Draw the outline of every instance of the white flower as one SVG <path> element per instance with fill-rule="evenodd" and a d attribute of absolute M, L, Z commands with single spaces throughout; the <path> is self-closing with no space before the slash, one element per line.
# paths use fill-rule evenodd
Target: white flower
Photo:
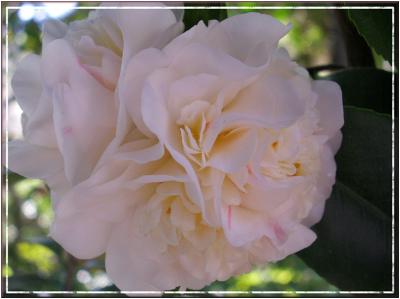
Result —
<path fill-rule="evenodd" d="M 53 192 L 53 198 L 60 198 L 54 193 L 63 194 L 73 186 L 89 177 L 104 151 L 114 138 L 119 124 L 117 118 L 119 104 L 117 94 L 116 86 L 128 60 L 143 49 L 150 47 L 160 48 L 182 31 L 184 25 L 176 17 L 172 11 L 167 9 L 154 9 L 150 10 L 140 9 L 104 9 L 91 12 L 87 20 L 73 22 L 68 26 L 56 20 L 49 21 L 44 25 L 42 55 L 29 55 L 19 64 L 12 81 L 12 86 L 18 102 L 23 110 L 22 118 L 24 135 L 24 139 L 9 143 L 9 169 L 28 177 L 42 178 L 47 182 Z"/>
<path fill-rule="evenodd" d="M 133 45 L 123 46 L 120 54 L 115 57 L 108 51 L 92 50 L 86 54 L 92 43 L 70 45 L 69 39 L 86 31 L 86 26 L 75 26 L 74 34 L 66 35 L 62 45 L 52 41 L 45 49 L 43 59 L 68 48 L 74 49 L 81 61 L 75 68 L 84 69 L 91 80 L 103 88 L 93 97 L 88 96 L 96 89 L 84 90 L 78 87 L 76 96 L 71 86 L 75 81 L 72 77 L 67 85 L 57 84 L 73 73 L 72 62 L 55 64 L 44 72 L 44 87 L 52 81 L 54 101 L 64 104 L 54 110 L 54 121 L 57 138 L 55 154 L 63 156 L 65 174 L 73 186 L 64 192 L 55 209 L 56 216 L 50 235 L 77 258 L 92 258 L 105 253 L 107 274 L 122 291 L 147 291 L 172 289 L 177 287 L 199 289 L 216 280 L 222 280 L 250 270 L 251 266 L 279 260 L 310 245 L 316 237 L 309 227 L 320 220 L 334 181 L 336 168 L 334 158 L 341 141 L 340 129 L 343 124 L 341 90 L 334 82 L 313 81 L 305 70 L 292 61 L 284 50 L 276 48 L 279 40 L 289 29 L 270 16 L 254 13 L 234 16 L 221 22 L 211 21 L 208 26 L 201 22 L 163 47 L 152 47 L 149 39 L 145 49 Z M 67 105 L 73 101 L 62 100 L 67 96 L 83 100 L 78 110 Z M 68 140 L 76 125 L 82 127 L 81 139 Z M 111 97 L 112 107 L 98 105 L 107 94 Z M 121 65 L 114 62 L 117 58 L 122 59 L 121 71 L 109 65 Z M 38 169 L 38 164 L 30 159 L 32 171 Z M 88 35 L 95 41 L 97 35 L 92 32 Z M 100 45 L 105 40 L 101 39 L 95 45 Z M 45 156 L 41 159 L 49 163 Z"/>

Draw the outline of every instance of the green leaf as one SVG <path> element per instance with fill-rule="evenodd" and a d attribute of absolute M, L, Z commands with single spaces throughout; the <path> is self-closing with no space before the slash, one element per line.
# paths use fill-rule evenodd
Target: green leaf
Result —
<path fill-rule="evenodd" d="M 392 11 L 389 9 L 352 9 L 348 11 L 349 17 L 356 27 L 358 31 L 364 38 L 370 47 L 374 49 L 377 53 L 382 55 L 387 61 L 391 62 L 392 58 Z"/>
<path fill-rule="evenodd" d="M 8 279 L 9 286 L 9 290 L 12 291 L 58 291 L 62 290 L 62 283 L 60 280 L 46 277 L 46 278 L 41 277 L 35 274 L 22 274 L 18 275 L 14 275 Z"/>
<path fill-rule="evenodd" d="M 220 21 L 227 18 L 227 11 L 224 4 L 218 3 L 212 3 L 208 6 L 220 6 L 222 9 L 195 9 L 185 8 L 185 11 L 183 21 L 185 25 L 185 31 L 202 21 L 207 24 L 209 20 L 216 20 Z M 207 3 L 199 3 L 187 2 L 184 6 L 192 6 L 190 7 L 199 6 L 207 6 Z"/>
<path fill-rule="evenodd" d="M 314 226 L 314 230 L 319 238 L 309 247 L 300 252 L 299 256 L 322 277 L 342 290 L 355 291 L 391 291 L 391 220 L 366 200 L 341 183 L 337 181 L 330 198 L 327 202 L 324 216 L 321 222 Z"/>
<path fill-rule="evenodd" d="M 391 189 L 391 121 L 389 117 L 369 110 L 350 107 L 346 107 L 342 146 L 337 156 L 337 180 L 330 197 L 327 201 L 324 217 L 313 229 L 318 237 L 314 244 L 299 253 L 300 257 L 321 276 L 342 290 L 363 291 L 378 291 L 391 290 L 391 219 L 390 215 Z"/>
<path fill-rule="evenodd" d="M 342 145 L 336 157 L 337 165 L 337 178 L 344 183 L 354 191 L 377 207 L 388 216 L 391 217 L 392 213 L 392 166 L 391 159 L 392 155 L 391 134 L 391 120 L 389 116 L 364 109 L 351 108 L 349 107 L 345 109 L 345 124 L 342 130 L 343 136 Z"/>
<path fill-rule="evenodd" d="M 392 74 L 389 72 L 373 68 L 354 68 L 336 72 L 324 77 L 319 77 L 319 79 L 328 79 L 337 82 L 341 87 L 343 95 L 344 105 L 350 105 L 365 108 L 372 109 L 378 112 L 391 114 L 392 106 Z"/>

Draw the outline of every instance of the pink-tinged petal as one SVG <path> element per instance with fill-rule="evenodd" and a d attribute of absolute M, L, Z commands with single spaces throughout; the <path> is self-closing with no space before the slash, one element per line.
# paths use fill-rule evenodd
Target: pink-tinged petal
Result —
<path fill-rule="evenodd" d="M 141 105 L 143 120 L 146 125 L 152 133 L 156 135 L 169 152 L 175 161 L 179 163 L 186 171 L 190 179 L 190 181 L 185 184 L 186 190 L 193 199 L 202 209 L 204 212 L 204 201 L 199 184 L 197 176 L 191 164 L 186 157 L 177 150 L 179 142 L 178 137 L 177 139 L 178 134 L 173 134 L 178 132 L 177 126 L 173 122 L 168 112 L 165 94 L 170 83 L 175 79 L 175 75 L 168 71 L 160 70 L 154 73 L 153 73 L 146 83 L 143 92 Z M 157 118 L 153 116 L 157 114 Z"/>
<path fill-rule="evenodd" d="M 49 178 L 63 171 L 64 167 L 62 157 L 58 151 L 53 149 L 34 145 L 24 141 L 16 140 L 8 143 L 8 166 L 10 170 L 26 177 L 45 179 Z"/>
<path fill-rule="evenodd" d="M 146 49 L 134 56 L 129 62 L 123 75 L 120 80 L 119 98 L 120 104 L 120 110 L 123 109 L 127 110 L 134 123 L 141 132 L 147 136 L 151 137 L 155 135 L 145 125 L 141 111 L 141 97 L 143 90 L 143 86 L 147 77 L 155 70 L 166 66 L 167 62 L 166 58 L 162 52 L 156 49 Z"/>
<path fill-rule="evenodd" d="M 336 175 L 336 165 L 334 157 L 334 153 L 328 145 L 322 145 L 320 151 L 320 167 L 319 171 L 318 180 L 316 186 L 321 197 L 325 199 L 329 197 L 332 190 L 332 187 L 335 181 Z"/>
<path fill-rule="evenodd" d="M 41 70 L 40 64 L 41 62 L 40 56 L 32 54 L 29 54 L 19 63 L 11 81 L 11 85 L 18 102 L 25 114 L 29 117 L 32 115 L 36 108 L 39 100 L 42 93 Z"/>
<path fill-rule="evenodd" d="M 132 193 L 128 189 L 124 188 L 127 179 L 124 175 L 127 169 L 126 163 L 118 161 L 111 161 L 96 172 L 87 180 L 77 185 L 72 189 L 57 200 L 55 207 L 55 218 L 50 231 L 50 236 L 61 245 L 69 252 L 78 258 L 86 259 L 96 257 L 105 251 L 114 225 L 126 217 L 130 210 L 136 203 L 139 199 L 132 198 Z M 140 192 L 136 194 L 140 197 Z"/>
<path fill-rule="evenodd" d="M 23 127 L 24 138 L 31 143 L 41 146 L 57 149 L 58 147 L 57 141 L 55 133 L 52 112 L 53 114 L 53 106 L 52 99 L 43 92 L 41 96 L 38 101 L 36 108 L 32 114 L 27 118 L 25 123 Z"/>
<path fill-rule="evenodd" d="M 291 232 L 290 230 L 287 240 L 280 246 L 278 248 L 281 253 L 281 257 L 284 258 L 301 250 L 311 245 L 316 239 L 316 234 L 310 229 L 300 224 L 296 225 Z"/>
<path fill-rule="evenodd" d="M 173 82 L 171 85 L 169 92 L 168 108 L 174 119 L 178 120 L 182 109 L 186 106 L 196 101 L 200 101 L 203 103 L 210 100 L 220 87 L 219 80 L 218 76 L 207 74 L 198 74 L 186 76 Z"/>
<path fill-rule="evenodd" d="M 261 69 L 252 68 L 244 64 L 223 52 L 216 49 L 211 48 L 199 43 L 194 43 L 186 46 L 173 56 L 170 58 L 172 59 L 170 67 L 176 71 L 181 76 L 187 76 L 189 75 L 206 73 L 212 75 L 216 75 L 227 82 L 234 81 L 240 81 L 245 80 L 259 73 Z M 202 60 L 198 58 L 202 56 Z"/>
<path fill-rule="evenodd" d="M 227 49 L 232 52 L 233 56 L 240 60 L 249 64 L 250 65 L 258 66 L 267 63 L 273 52 L 276 48 L 278 41 L 289 31 L 290 27 L 284 25 L 271 16 L 258 13 L 250 13 L 246 14 L 240 14 L 226 19 L 220 23 L 229 38 L 229 43 Z"/>
<path fill-rule="evenodd" d="M 301 84 L 306 88 L 308 83 L 284 78 L 277 74 L 267 72 L 264 76 L 256 81 L 248 87 L 240 92 L 238 96 L 230 104 L 224 111 L 225 117 L 236 118 L 246 120 L 248 119 L 262 126 L 277 129 L 290 126 L 300 118 L 304 114 L 307 98 L 298 93 L 298 89 L 302 89 Z"/>
<path fill-rule="evenodd" d="M 72 217 L 58 219 L 57 214 L 50 230 L 50 237 L 60 244 L 66 250 L 77 258 L 84 259 L 94 258 L 104 253 L 112 230 L 112 224 L 109 222 L 99 220 L 91 215 L 90 211 L 85 211 L 76 213 Z"/>
<path fill-rule="evenodd" d="M 249 178 L 249 184 L 242 196 L 242 205 L 247 208 L 262 211 L 268 214 L 269 213 L 273 215 L 278 207 L 295 197 L 298 191 L 299 192 L 305 187 L 305 183 L 304 179 L 298 178 L 292 178 L 289 180 L 279 181 L 266 178 L 257 178 L 253 176 Z"/>
<path fill-rule="evenodd" d="M 213 167 L 227 173 L 232 173 L 237 171 L 246 165 L 250 160 L 255 151 L 257 143 L 257 134 L 255 130 L 242 130 L 238 129 L 232 131 L 225 135 L 218 138 L 212 149 L 211 149 L 209 161 L 207 163 L 208 166 Z"/>
<path fill-rule="evenodd" d="M 149 251 L 157 250 L 164 247 L 157 239 L 150 236 L 147 238 L 140 236 L 136 233 L 131 219 L 126 218 L 126 220 L 116 227 L 110 239 L 106 254 L 105 262 L 107 273 L 111 279 L 122 292 L 127 291 L 159 291 L 172 289 L 178 286 L 182 278 L 179 269 L 176 264 L 168 263 L 167 259 L 162 260 L 164 255 L 160 254 L 154 258 L 148 258 Z"/>
<path fill-rule="evenodd" d="M 177 19 L 172 11 L 167 9 L 130 9 L 132 10 L 120 9 L 116 10 L 108 9 L 101 12 L 105 16 L 118 25 L 122 34 L 123 42 L 122 72 L 124 72 L 125 64 L 137 53 L 144 49 L 156 46 L 163 46 L 163 35 L 167 34 L 171 39 L 183 29 L 182 24 L 179 28 L 172 27 L 177 23 Z M 136 6 L 163 6 L 163 4 L 148 3 L 144 4 L 137 3 Z M 146 31 L 142 29 L 146 27 Z"/>
<path fill-rule="evenodd" d="M 54 19 L 48 19 L 44 21 L 42 33 L 43 35 L 42 39 L 43 47 L 46 47 L 46 45 L 56 39 L 58 39 L 62 38 L 66 35 L 68 27 L 66 24 L 58 20 Z"/>
<path fill-rule="evenodd" d="M 308 215 L 304 220 L 303 218 L 302 224 L 308 227 L 310 227 L 315 224 L 319 222 L 321 220 L 324 213 L 324 210 L 326 201 L 324 200 L 319 200 L 315 203 L 314 203 L 311 209 L 308 214 Z"/>
<path fill-rule="evenodd" d="M 144 164 L 156 160 L 160 159 L 164 154 L 164 149 L 163 145 L 158 142 L 154 144 L 154 140 L 140 140 L 129 143 L 125 144 L 119 148 L 118 154 L 116 154 L 115 158 L 123 160 L 132 160 L 139 164 Z"/>
<path fill-rule="evenodd" d="M 175 75 L 171 72 L 167 70 L 157 70 L 149 77 L 145 83 L 141 99 L 141 113 L 145 124 L 151 132 L 157 136 L 162 143 L 167 143 L 172 138 L 177 138 L 174 133 L 178 131 L 177 127 L 169 113 L 167 105 L 167 94 L 166 92 L 170 83 L 175 79 Z M 157 117 L 153 116 L 157 115 Z"/>
<path fill-rule="evenodd" d="M 337 153 L 341 145 L 343 136 L 342 135 L 341 131 L 338 131 L 334 136 L 330 138 L 328 142 L 333 153 Z"/>
<path fill-rule="evenodd" d="M 222 203 L 221 217 L 225 235 L 229 242 L 234 246 L 243 246 L 253 241 L 258 239 L 263 236 L 266 232 L 266 222 L 265 215 L 256 211 L 248 209 L 238 206 L 228 206 Z"/>
<path fill-rule="evenodd" d="M 42 61 L 44 81 L 48 89 L 52 89 L 53 105 L 54 109 L 53 118 L 58 144 L 64 159 L 67 178 L 74 184 L 78 183 L 88 177 L 104 150 L 115 134 L 116 111 L 113 93 L 101 85 L 79 65 L 77 58 L 68 43 L 63 40 L 55 40 L 45 48 Z M 60 55 L 64 58 L 59 59 Z"/>
<path fill-rule="evenodd" d="M 317 102 L 315 106 L 319 113 L 320 124 L 321 130 L 319 133 L 328 135 L 330 137 L 334 137 L 338 130 L 343 126 L 344 122 L 343 110 L 342 95 L 341 90 L 338 84 L 332 81 L 318 80 L 313 82 L 313 87 L 314 91 L 318 94 L 318 98 Z"/>

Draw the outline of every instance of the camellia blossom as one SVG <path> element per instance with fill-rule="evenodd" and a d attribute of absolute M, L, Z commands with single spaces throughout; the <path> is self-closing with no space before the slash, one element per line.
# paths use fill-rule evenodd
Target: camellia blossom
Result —
<path fill-rule="evenodd" d="M 46 22 L 43 29 L 43 44 L 41 56 L 30 54 L 20 62 L 12 80 L 12 86 L 17 99 L 23 111 L 22 120 L 24 141 L 15 141 L 9 144 L 10 169 L 25 176 L 44 179 L 54 193 L 63 193 L 75 185 L 89 177 L 103 152 L 115 136 L 118 119 L 117 115 L 119 102 L 116 92 L 116 86 L 127 61 L 138 52 L 149 47 L 161 48 L 183 30 L 183 23 L 169 10 L 115 10 L 103 9 L 92 12 L 86 20 L 72 22 L 69 26 L 56 20 Z M 143 31 L 141 26 L 145 26 L 147 31 Z M 52 199 L 60 198 L 57 194 Z M 154 22 L 155 17 L 159 22 Z"/>
<path fill-rule="evenodd" d="M 24 123 L 24 140 L 10 143 L 10 168 L 24 175 L 45 179 L 55 194 L 55 218 L 49 235 L 77 258 L 90 259 L 105 253 L 106 269 L 111 280 L 123 291 L 153 291 L 180 288 L 199 289 L 212 282 L 250 271 L 252 266 L 280 260 L 312 244 L 317 236 L 309 227 L 319 221 L 335 180 L 336 169 L 334 155 L 340 146 L 343 111 L 340 87 L 334 82 L 312 80 L 305 69 L 293 62 L 285 50 L 277 47 L 278 42 L 290 29 L 268 15 L 249 13 L 231 17 L 221 22 L 211 21 L 206 25 L 202 22 L 175 38 L 182 25 L 172 11 L 165 9 L 95 13 L 86 20 L 71 25 L 49 24 L 45 30 L 43 55 L 33 59 L 41 63 L 26 65 L 28 58 L 14 75 L 14 89 L 26 116 Z M 41 96 L 39 101 L 30 95 Z M 58 32 L 49 37 L 45 33 Z"/>

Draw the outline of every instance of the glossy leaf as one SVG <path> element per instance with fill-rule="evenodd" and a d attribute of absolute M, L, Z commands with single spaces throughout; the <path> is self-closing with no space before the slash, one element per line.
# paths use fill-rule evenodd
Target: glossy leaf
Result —
<path fill-rule="evenodd" d="M 337 178 L 354 191 L 377 207 L 389 217 L 392 215 L 392 167 L 391 120 L 389 116 L 364 109 L 350 108 L 345 108 L 345 125 L 342 131 L 343 135 L 342 145 L 336 157 L 337 165 Z"/>
<path fill-rule="evenodd" d="M 392 74 L 389 72 L 373 68 L 354 68 L 335 72 L 326 77 L 319 77 L 319 79 L 327 79 L 337 82 L 341 87 L 345 106 L 346 105 L 350 105 L 365 108 L 372 109 L 378 112 L 391 114 L 392 106 Z"/>
<path fill-rule="evenodd" d="M 345 124 L 343 130 L 343 141 L 342 146 L 337 156 L 337 181 L 330 198 L 328 199 L 322 221 L 313 227 L 318 237 L 313 245 L 299 253 L 300 257 L 319 274 L 342 290 L 382 291 L 391 289 L 391 121 L 389 117 L 369 110 L 350 107 L 345 107 Z"/>
<path fill-rule="evenodd" d="M 358 31 L 365 39 L 370 47 L 374 49 L 377 53 L 383 56 L 387 61 L 391 62 L 392 58 L 392 10 L 388 9 L 351 9 L 348 13 L 350 18 L 356 27 Z"/>
<path fill-rule="evenodd" d="M 218 3 L 207 3 L 205 2 L 200 4 L 192 2 L 188 2 L 184 4 L 189 7 L 200 6 L 221 6 L 221 9 L 194 9 L 186 8 L 185 11 L 183 21 L 185 25 L 185 31 L 196 25 L 199 21 L 203 21 L 206 25 L 210 20 L 216 20 L 220 21 L 227 18 L 227 11 L 224 4 Z"/>
<path fill-rule="evenodd" d="M 337 180 L 331 196 L 327 202 L 324 216 L 321 222 L 313 227 L 318 237 L 312 245 L 298 254 L 302 259 L 320 275 L 340 289 L 350 291 L 391 291 L 391 220 L 366 200 Z"/>

